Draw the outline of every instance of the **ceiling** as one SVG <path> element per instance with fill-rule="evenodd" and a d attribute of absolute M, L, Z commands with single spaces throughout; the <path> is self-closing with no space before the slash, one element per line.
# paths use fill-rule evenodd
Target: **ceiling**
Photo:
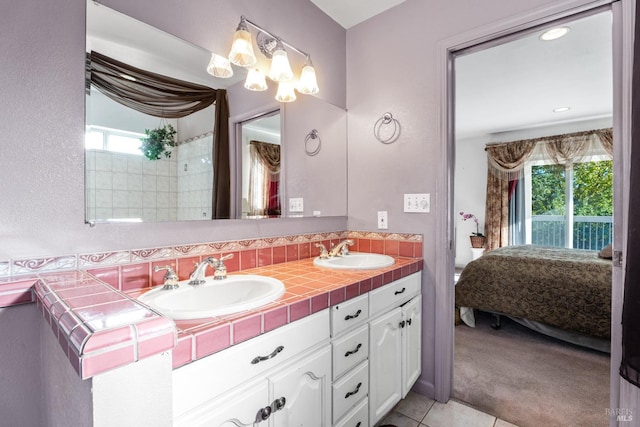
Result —
<path fill-rule="evenodd" d="M 406 0 L 312 0 L 310 1 L 343 27 L 347 29 L 391 8 L 405 1 Z"/>
<path fill-rule="evenodd" d="M 613 105 L 612 64 L 612 18 L 610 12 L 601 13 L 562 24 L 571 28 L 567 36 L 551 41 L 543 41 L 539 39 L 540 34 L 549 27 L 537 30 L 516 40 L 456 58 L 455 63 L 455 106 L 456 137 L 460 139 L 500 133 L 611 117 Z M 552 112 L 558 107 L 571 107 L 567 112 Z"/>

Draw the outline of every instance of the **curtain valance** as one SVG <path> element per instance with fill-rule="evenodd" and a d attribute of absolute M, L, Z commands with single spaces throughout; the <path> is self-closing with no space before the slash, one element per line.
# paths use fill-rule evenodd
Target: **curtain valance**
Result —
<path fill-rule="evenodd" d="M 561 164 L 569 162 L 578 162 L 593 150 L 594 144 L 602 147 L 611 158 L 613 150 L 613 130 L 609 128 L 557 135 L 548 136 L 531 139 L 501 143 L 487 144 L 486 148 L 490 172 L 501 176 L 506 179 L 511 180 L 520 178 L 526 162 L 534 152 L 539 153 L 545 158 L 557 164 Z"/>
<path fill-rule="evenodd" d="M 158 117 L 169 118 L 181 118 L 208 107 L 216 101 L 216 90 L 209 87 L 173 78 L 134 67 L 111 58 L 97 52 L 90 52 L 87 64 L 90 82 L 97 89 L 112 100 L 142 113 Z"/>

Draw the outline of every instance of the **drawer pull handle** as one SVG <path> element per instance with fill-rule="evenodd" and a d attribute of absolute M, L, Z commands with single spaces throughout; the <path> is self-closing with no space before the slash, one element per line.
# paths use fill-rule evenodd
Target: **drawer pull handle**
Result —
<path fill-rule="evenodd" d="M 406 320 L 407 325 L 410 326 L 412 322 L 412 319 L 410 318 Z"/>
<path fill-rule="evenodd" d="M 357 394 L 358 393 L 360 388 L 362 384 L 360 381 L 357 385 L 355 390 L 350 392 L 346 393 L 345 398 L 346 399 L 353 395 Z"/>
<path fill-rule="evenodd" d="M 256 418 L 256 422 L 259 423 L 259 422 L 267 420 L 270 416 L 272 412 L 272 408 L 269 406 L 265 406 L 267 407 L 262 408 L 259 410 Z"/>
<path fill-rule="evenodd" d="M 272 405 L 272 411 L 275 412 L 276 412 L 283 409 L 285 407 L 286 403 L 286 399 L 285 397 L 281 397 L 281 398 L 275 400 Z"/>
<path fill-rule="evenodd" d="M 404 328 L 405 326 L 405 322 L 404 320 L 399 323 L 400 328 Z"/>
<path fill-rule="evenodd" d="M 394 295 L 396 295 L 404 293 L 406 289 L 404 286 L 401 290 L 397 291 L 394 292 Z"/>
<path fill-rule="evenodd" d="M 353 354 L 357 353 L 362 346 L 362 343 L 359 343 L 354 350 L 348 351 L 345 353 L 345 357 L 347 357 Z"/>
<path fill-rule="evenodd" d="M 360 422 L 358 422 L 355 427 L 360 427 L 362 423 Z"/>
<path fill-rule="evenodd" d="M 256 356 L 251 362 L 251 364 L 256 364 L 262 361 L 264 361 L 270 359 L 274 357 L 284 349 L 284 347 L 282 346 L 278 346 L 273 352 L 266 356 Z"/>
<path fill-rule="evenodd" d="M 362 310 L 359 309 L 354 315 L 349 315 L 345 316 L 345 321 L 356 318 L 361 314 Z"/>

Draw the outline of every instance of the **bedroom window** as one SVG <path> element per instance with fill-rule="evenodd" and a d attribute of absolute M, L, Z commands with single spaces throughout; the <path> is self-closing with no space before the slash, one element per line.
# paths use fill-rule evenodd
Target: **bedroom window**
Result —
<path fill-rule="evenodd" d="M 613 197 L 612 161 L 601 156 L 592 156 L 584 161 L 562 165 L 533 162 L 525 168 L 525 199 L 528 203 L 527 214 L 526 241 L 530 244 L 592 250 L 598 250 L 611 243 L 613 235 L 612 221 Z"/>

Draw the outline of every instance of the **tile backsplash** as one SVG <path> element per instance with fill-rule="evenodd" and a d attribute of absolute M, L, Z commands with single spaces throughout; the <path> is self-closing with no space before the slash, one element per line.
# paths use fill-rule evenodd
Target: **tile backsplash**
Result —
<path fill-rule="evenodd" d="M 323 243 L 327 248 L 347 237 L 354 240 L 354 245 L 349 250 L 364 252 L 385 253 L 390 255 L 416 258 L 422 256 L 422 235 L 355 231 L 336 231 L 320 233 L 272 237 L 242 240 L 213 242 L 141 249 L 125 249 L 106 252 L 71 254 L 47 257 L 6 260 L 0 260 L 0 279 L 31 274 L 70 270 L 88 270 L 116 288 L 124 290 L 152 285 L 162 278 L 162 273 L 152 273 L 151 269 L 156 265 L 173 265 L 182 280 L 193 270 L 193 262 L 199 262 L 203 257 L 234 253 L 234 258 L 225 263 L 230 272 L 244 269 L 264 266 L 313 257 L 319 255 L 319 249 L 315 247 L 315 243 Z M 141 277 L 145 274 L 150 278 L 148 283 Z"/>

